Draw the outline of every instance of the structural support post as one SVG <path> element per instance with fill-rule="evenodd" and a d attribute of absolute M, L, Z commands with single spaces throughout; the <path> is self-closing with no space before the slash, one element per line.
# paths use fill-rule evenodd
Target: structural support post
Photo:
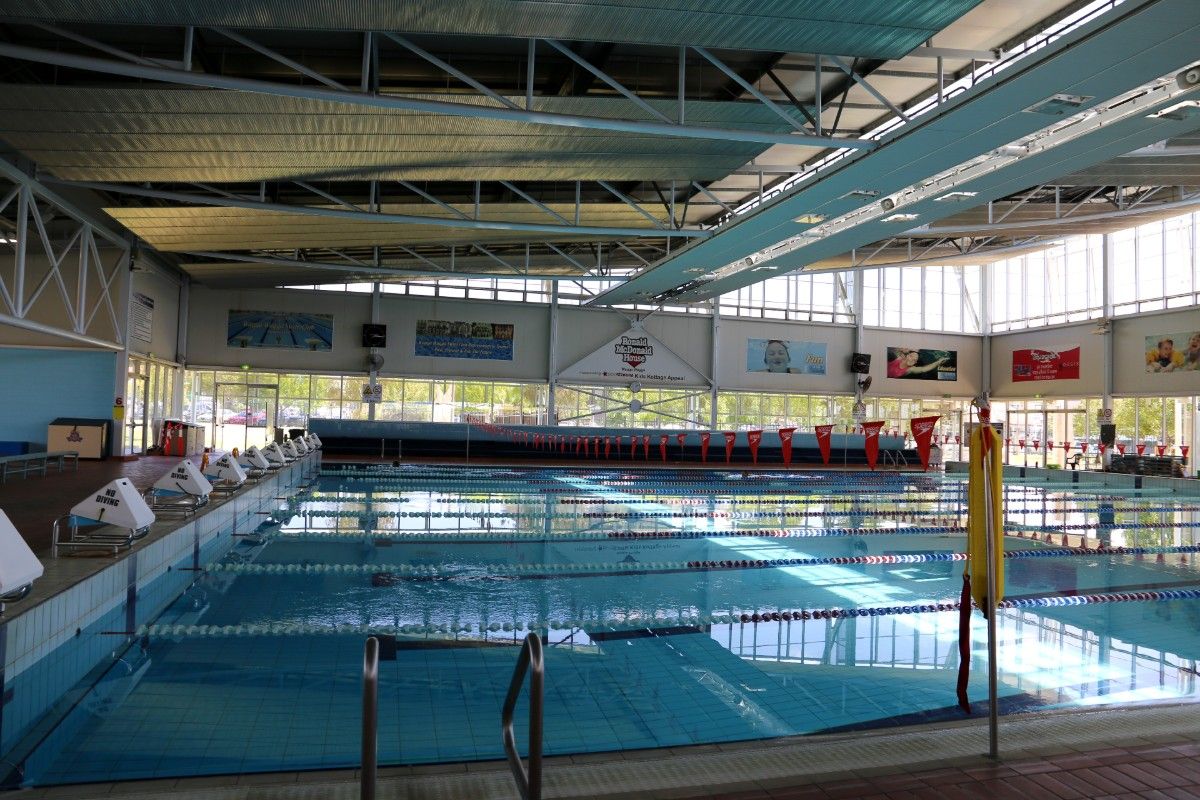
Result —
<path fill-rule="evenodd" d="M 710 429 L 715 430 L 718 422 L 719 376 L 720 329 L 721 325 L 719 305 L 719 298 L 712 298 L 712 332 L 710 406 L 710 418 L 709 423 Z"/>
<path fill-rule="evenodd" d="M 378 324 L 380 319 L 381 283 L 375 282 L 372 290 L 370 308 L 370 320 L 372 324 Z M 378 383 L 378 370 L 372 358 L 369 367 L 369 384 L 373 394 Z M 376 419 L 377 402 L 368 402 L 368 419 L 372 421 Z M 368 351 L 369 357 L 377 354 L 377 348 L 371 347 Z"/>
<path fill-rule="evenodd" d="M 189 282 L 186 278 L 180 284 L 178 294 L 178 309 L 176 350 L 175 359 L 181 366 L 175 370 L 175 377 L 172 401 L 172 416 L 178 418 L 182 417 L 184 393 L 184 369 L 186 365 L 188 317 L 189 307 Z"/>
<path fill-rule="evenodd" d="M 1102 299 L 1102 319 L 1108 321 L 1112 320 L 1113 310 L 1113 284 L 1115 261 L 1115 251 L 1111 233 L 1104 233 L 1102 240 L 1102 279 L 1101 283 Z M 1112 408 L 1114 388 L 1114 337 L 1110 324 L 1108 331 L 1103 334 L 1102 344 L 1103 356 L 1103 387 L 1101 401 L 1101 408 Z M 1107 449 L 1102 456 L 1102 468 L 1107 469 L 1112 459 L 1111 449 Z"/>
<path fill-rule="evenodd" d="M 558 358 L 557 353 L 559 314 L 559 293 L 558 282 L 551 282 L 551 297 L 549 321 L 548 354 L 548 380 L 547 417 L 544 424 L 554 426 L 558 424 L 556 404 L 556 392 L 558 372 L 557 367 Z"/>

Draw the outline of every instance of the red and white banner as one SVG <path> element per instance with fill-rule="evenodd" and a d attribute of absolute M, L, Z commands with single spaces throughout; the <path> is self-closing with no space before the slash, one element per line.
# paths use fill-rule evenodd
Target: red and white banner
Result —
<path fill-rule="evenodd" d="M 1182 458 L 1186 461 L 1190 449 L 1190 445 L 1180 445 L 1180 449 L 1182 456 Z"/>
<path fill-rule="evenodd" d="M 930 417 L 914 418 L 910 420 L 910 426 L 921 463 L 925 470 L 929 468 L 931 447 L 935 427 L 941 416 L 928 416 Z M 1019 443 L 1024 447 L 1024 440 Z"/>
<path fill-rule="evenodd" d="M 1143 456 L 1147 445 L 1144 444 L 1137 444 L 1136 449 L 1138 456 Z"/>
<path fill-rule="evenodd" d="M 649 460 L 649 450 L 650 436 L 647 434 L 642 436 L 643 456 L 644 460 Z"/>
<path fill-rule="evenodd" d="M 667 445 L 669 438 L 667 434 L 660 434 L 659 439 L 659 446 L 661 461 L 666 464 L 667 458 Z"/>
<path fill-rule="evenodd" d="M 869 467 L 874 470 L 878 459 L 880 430 L 886 421 L 874 421 L 872 422 L 863 422 L 862 426 L 864 433 L 864 443 L 867 462 Z"/>
<path fill-rule="evenodd" d="M 730 463 L 736 437 L 736 432 L 724 432 L 726 463 Z"/>
<path fill-rule="evenodd" d="M 1125 454 L 1126 446 L 1127 445 L 1118 443 L 1116 446 L 1119 454 L 1122 456 Z"/>
<path fill-rule="evenodd" d="M 778 430 L 778 434 L 781 440 L 781 447 L 783 463 L 786 465 L 790 465 L 792 461 L 792 443 L 796 428 L 782 428 Z"/>
<path fill-rule="evenodd" d="M 1080 345 L 1060 350 L 1032 349 L 1017 349 L 1012 352 L 1012 381 L 1019 382 L 1055 380 L 1080 379 Z"/>
<path fill-rule="evenodd" d="M 682 460 L 684 456 L 685 445 L 686 445 L 687 434 L 683 433 L 678 433 L 680 434 L 676 434 L 676 439 L 680 449 L 680 459 Z"/>
<path fill-rule="evenodd" d="M 827 466 L 830 462 L 831 448 L 831 437 L 834 425 L 817 425 L 815 431 L 817 440 L 823 463 Z"/>
<path fill-rule="evenodd" d="M 605 435 L 604 440 L 604 458 L 609 460 L 611 452 L 611 437 Z"/>
<path fill-rule="evenodd" d="M 700 432 L 702 464 L 707 462 L 707 455 L 711 438 L 711 432 Z"/>
<path fill-rule="evenodd" d="M 1157 445 L 1156 448 L 1157 455 L 1160 457 L 1164 456 L 1166 449 L 1167 449 L 1165 445 Z"/>
<path fill-rule="evenodd" d="M 747 438 L 752 457 L 752 462 L 757 465 L 758 451 L 763 435 L 763 430 L 752 430 L 747 432 Z"/>

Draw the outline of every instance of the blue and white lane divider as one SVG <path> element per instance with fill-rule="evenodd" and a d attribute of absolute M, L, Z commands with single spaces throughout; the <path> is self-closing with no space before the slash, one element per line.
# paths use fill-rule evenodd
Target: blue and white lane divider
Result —
<path fill-rule="evenodd" d="M 487 564 L 473 567 L 399 564 L 293 564 L 221 563 L 210 565 L 206 571 L 251 575 L 361 574 L 384 575 L 397 580 L 406 578 L 425 579 L 433 578 L 526 577 L 586 576 L 639 573 L 683 572 L 839 565 L 863 565 L 867 566 L 966 561 L 966 553 L 932 551 L 931 553 L 770 559 L 737 559 L 646 562 Z M 1098 548 L 1046 548 L 1006 551 L 1005 559 L 1058 558 L 1110 556 L 1183 555 L 1200 552 L 1200 545 L 1183 546 Z"/>
<path fill-rule="evenodd" d="M 233 625 L 141 625 L 134 633 L 140 637 L 167 637 L 171 638 L 348 635 L 417 635 L 449 638 L 464 634 L 581 629 L 585 631 L 642 629 L 662 627 L 746 624 L 921 614 L 959 611 L 960 605 L 956 599 L 943 601 L 879 607 L 784 610 L 762 610 L 734 612 L 716 611 L 705 613 L 662 616 L 638 613 L 612 617 L 475 623 L 468 622 L 392 625 L 360 624 L 319 625 L 315 624 L 270 622 Z M 1024 597 L 1003 600 L 997 605 L 1001 610 L 1049 608 L 1123 602 L 1159 602 L 1200 599 L 1200 589 L 1160 589 L 1128 592 L 1102 592 L 1084 595 Z"/>

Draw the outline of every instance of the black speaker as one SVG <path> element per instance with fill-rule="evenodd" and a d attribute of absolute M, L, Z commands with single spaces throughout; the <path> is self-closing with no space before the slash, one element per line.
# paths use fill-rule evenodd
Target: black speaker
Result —
<path fill-rule="evenodd" d="M 850 372 L 858 374 L 865 374 L 869 373 L 870 369 L 871 356 L 869 354 L 857 353 L 853 353 L 850 362 Z"/>
<path fill-rule="evenodd" d="M 380 324 L 363 324 L 362 329 L 362 346 L 369 348 L 374 347 L 381 348 L 386 346 L 386 325 Z"/>
<path fill-rule="evenodd" d="M 1116 428 L 1115 424 L 1100 424 L 1100 441 L 1107 447 L 1111 447 L 1115 445 L 1116 433 Z"/>

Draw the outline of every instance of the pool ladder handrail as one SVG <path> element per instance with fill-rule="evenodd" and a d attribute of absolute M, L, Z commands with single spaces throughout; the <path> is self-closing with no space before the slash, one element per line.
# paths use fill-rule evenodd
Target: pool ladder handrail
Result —
<path fill-rule="evenodd" d="M 502 729 L 504 749 L 522 800 L 542 800 L 542 768 L 544 677 L 543 645 L 540 636 L 535 632 L 530 632 L 523 642 L 502 711 Z M 528 769 L 523 765 L 516 747 L 513 720 L 516 705 L 527 671 L 530 678 Z"/>
<path fill-rule="evenodd" d="M 362 715 L 362 761 L 360 775 L 360 800 L 374 800 L 376 792 L 377 770 L 378 695 L 379 640 L 372 636 L 367 639 L 364 647 Z"/>

